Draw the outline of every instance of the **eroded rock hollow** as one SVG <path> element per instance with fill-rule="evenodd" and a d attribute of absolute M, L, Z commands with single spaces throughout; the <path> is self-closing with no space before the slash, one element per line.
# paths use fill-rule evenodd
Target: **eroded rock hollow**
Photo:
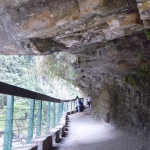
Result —
<path fill-rule="evenodd" d="M 93 114 L 97 120 L 103 120 L 107 122 L 116 122 L 124 121 L 140 128 L 146 132 L 149 131 L 150 116 L 150 70 L 149 66 L 150 62 L 150 1 L 148 0 L 21 0 L 0 0 L 0 54 L 27 55 L 47 55 L 62 51 L 72 53 L 78 57 L 78 61 L 73 64 L 75 70 L 81 73 L 81 75 L 77 80 L 79 86 L 82 91 L 91 95 L 93 100 Z"/>

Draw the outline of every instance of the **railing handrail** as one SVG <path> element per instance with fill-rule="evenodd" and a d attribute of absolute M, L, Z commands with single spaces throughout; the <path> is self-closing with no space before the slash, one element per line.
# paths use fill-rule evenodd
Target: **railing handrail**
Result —
<path fill-rule="evenodd" d="M 3 94 L 11 95 L 21 97 L 32 99 L 38 100 L 42 100 L 45 101 L 58 103 L 65 102 L 75 101 L 77 99 L 67 100 L 63 100 L 48 96 L 49 95 L 45 95 L 37 92 L 32 91 L 22 88 L 12 85 L 6 83 L 0 82 L 0 93 Z"/>
<path fill-rule="evenodd" d="M 69 100 L 63 100 L 63 102 L 67 102 L 76 101 L 76 97 L 75 99 Z M 79 98 L 80 100 L 85 98 Z"/>
<path fill-rule="evenodd" d="M 75 109 L 75 101 L 77 98 L 70 100 L 63 100 L 48 96 L 37 92 L 31 91 L 27 89 L 22 88 L 6 83 L 0 82 L 0 93 L 2 94 L 6 94 L 7 96 L 7 106 L 8 107 L 4 108 L 6 112 L 5 123 L 5 129 L 3 133 L 4 135 L 4 141 L 3 145 L 0 145 L 0 147 L 2 146 L 4 150 L 11 150 L 13 141 L 12 142 L 13 136 L 12 132 L 18 132 L 19 136 L 21 132 L 24 132 L 24 130 L 27 130 L 25 134 L 26 145 L 30 143 L 34 136 L 40 136 L 41 134 L 42 129 L 44 129 L 45 129 L 46 134 L 48 133 L 50 128 L 55 126 L 59 123 L 61 116 L 64 111 L 72 110 L 73 105 Z M 18 112 L 19 108 L 15 108 L 16 101 L 14 96 L 19 97 L 26 98 L 31 102 L 25 104 L 29 107 L 25 109 L 29 111 L 30 112 L 25 114 L 26 111 L 20 111 L 22 112 L 24 117 L 22 119 L 22 115 L 18 116 L 17 117 L 16 112 Z M 15 121 L 20 122 L 18 121 L 24 122 L 20 127 L 17 127 L 13 128 L 14 122 Z M 45 109 L 43 109 L 42 105 L 43 101 L 47 101 L 48 102 L 44 103 Z M 45 119 L 43 120 L 42 118 L 42 114 L 43 114 L 45 118 L 46 115 L 46 121 Z M 44 128 L 43 127 L 43 121 L 46 122 L 45 124 L 44 122 Z M 35 101 L 38 100 L 38 103 Z M 51 115 L 52 115 L 52 119 L 51 120 Z M 33 134 L 36 133 L 36 135 Z M 58 103 L 60 104 L 55 104 Z M 21 120 L 26 120 L 24 121 Z M 52 110 L 52 114 L 51 113 Z"/>

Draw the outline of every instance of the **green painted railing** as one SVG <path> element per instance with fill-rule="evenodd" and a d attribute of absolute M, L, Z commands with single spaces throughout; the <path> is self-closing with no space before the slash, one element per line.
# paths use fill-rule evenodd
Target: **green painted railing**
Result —
<path fill-rule="evenodd" d="M 8 86 L 8 92 L 7 89 L 6 89 L 5 90 L 0 87 L 0 94 L 1 93 L 8 94 L 7 97 L 6 115 L 4 120 L 0 119 L 0 122 L 5 121 L 5 127 L 4 131 L 0 132 L 0 139 L 1 141 L 3 137 L 3 143 L 0 143 L 0 150 L 10 150 L 14 147 L 19 146 L 23 144 L 29 144 L 34 137 L 39 136 L 44 134 L 48 134 L 49 130 L 54 127 L 57 126 L 61 118 L 63 112 L 71 110 L 75 108 L 75 100 L 77 99 L 69 100 L 61 100 L 46 96 L 41 94 L 27 90 L 21 88 L 15 87 L 15 90 L 17 90 L 23 92 L 21 93 L 17 94 L 17 92 L 15 91 L 14 94 L 21 97 L 21 94 L 23 93 L 22 98 L 23 96 L 25 100 L 25 97 L 27 102 L 26 101 L 27 108 L 25 109 L 20 108 L 16 108 L 15 104 L 19 102 L 19 98 L 13 95 L 9 95 L 10 93 L 12 94 L 13 86 L 6 84 L 2 83 L 4 85 L 5 89 Z M 20 113 L 20 116 L 15 115 Z M 37 97 L 39 98 L 40 97 L 42 99 L 37 99 Z M 28 91 L 30 95 L 32 96 L 28 95 Z M 26 94 L 27 94 L 27 98 L 26 99 Z M 1 82 L 0 81 L 0 85 L 1 86 Z M 27 99 L 30 98 L 32 99 Z"/>
<path fill-rule="evenodd" d="M 30 109 L 29 120 L 28 131 L 28 135 L 27 139 L 26 144 L 29 144 L 31 140 L 33 137 L 34 121 L 34 110 L 35 104 L 35 100 L 30 100 Z M 5 149 L 4 148 L 4 150 L 5 150 Z"/>
<path fill-rule="evenodd" d="M 12 138 L 13 124 L 13 115 L 14 101 L 14 96 L 8 96 L 7 99 L 7 103 L 6 118 L 5 125 L 4 140 L 4 150 L 10 150 L 12 147 Z"/>

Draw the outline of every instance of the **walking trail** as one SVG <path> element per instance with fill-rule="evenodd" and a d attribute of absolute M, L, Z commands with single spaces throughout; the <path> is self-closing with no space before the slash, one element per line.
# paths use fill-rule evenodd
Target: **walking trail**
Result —
<path fill-rule="evenodd" d="M 129 129 L 127 128 L 123 130 L 122 130 L 121 126 L 120 128 L 116 128 L 113 126 L 109 124 L 105 123 L 97 122 L 93 120 L 90 114 L 91 110 L 87 108 L 84 112 L 80 113 L 73 114 L 69 116 L 69 122 L 67 134 L 65 138 L 62 138 L 61 142 L 57 144 L 55 144 L 53 150 L 149 150 L 148 147 L 148 143 L 146 137 L 134 130 Z"/>

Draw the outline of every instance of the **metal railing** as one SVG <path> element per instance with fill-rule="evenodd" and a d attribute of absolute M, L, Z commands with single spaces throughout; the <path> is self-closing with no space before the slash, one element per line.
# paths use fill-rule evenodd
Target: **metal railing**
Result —
<path fill-rule="evenodd" d="M 51 97 L 35 92 L 30 91 L 25 89 L 14 86 L 4 83 L 0 82 L 0 93 L 5 94 L 7 94 L 7 105 L 6 107 L 2 109 L 0 107 L 0 122 L 3 126 L 4 124 L 5 129 L 0 129 L 0 150 L 10 150 L 15 147 L 25 144 L 29 144 L 34 137 L 46 134 L 48 134 L 50 129 L 54 127 L 59 123 L 61 116 L 64 111 L 68 111 L 74 109 L 75 107 L 75 100 L 77 99 L 69 100 L 62 100 Z M 22 104 L 24 105 L 23 109 L 21 105 Z M 7 114 L 3 118 L 4 114 Z"/>

